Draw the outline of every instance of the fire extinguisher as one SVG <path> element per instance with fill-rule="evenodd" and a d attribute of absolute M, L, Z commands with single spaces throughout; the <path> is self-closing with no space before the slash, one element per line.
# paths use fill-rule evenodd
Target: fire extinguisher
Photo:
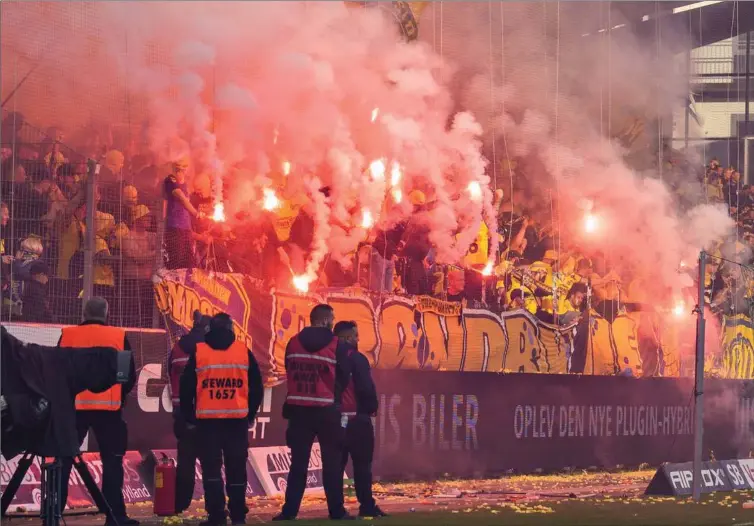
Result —
<path fill-rule="evenodd" d="M 177 472 L 175 460 L 164 455 L 157 462 L 155 467 L 154 484 L 154 514 L 158 516 L 170 516 L 175 515 L 176 474 Z"/>

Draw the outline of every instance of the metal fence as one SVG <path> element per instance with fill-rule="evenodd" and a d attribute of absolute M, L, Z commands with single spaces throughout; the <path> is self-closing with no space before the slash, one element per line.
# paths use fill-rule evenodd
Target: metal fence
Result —
<path fill-rule="evenodd" d="M 122 327 L 152 327 L 155 319 L 151 278 L 159 258 L 158 226 L 162 216 L 162 199 L 157 187 L 140 181 L 137 173 L 145 169 L 132 159 L 127 160 L 119 150 L 105 149 L 94 157 L 101 167 L 94 177 L 85 156 L 66 145 L 65 138 L 56 128 L 41 130 L 23 121 L 22 115 L 4 110 L 2 124 L 2 163 L 0 167 L 0 181 L 4 206 L 2 232 L 3 248 L 3 292 L 2 321 L 77 323 L 80 319 L 82 298 L 85 294 L 85 261 L 88 250 L 92 254 L 91 293 L 107 298 L 111 306 L 111 320 Z M 93 180 L 93 191 L 87 192 L 88 180 Z M 94 213 L 87 218 L 87 209 L 93 205 Z M 86 235 L 93 221 L 93 236 Z"/>

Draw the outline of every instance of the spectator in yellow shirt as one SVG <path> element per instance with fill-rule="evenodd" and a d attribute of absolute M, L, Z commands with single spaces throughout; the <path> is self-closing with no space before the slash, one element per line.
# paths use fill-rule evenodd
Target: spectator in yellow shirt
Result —
<path fill-rule="evenodd" d="M 56 179 L 58 175 L 58 170 L 67 160 L 60 150 L 60 143 L 56 140 L 52 145 L 51 151 L 44 156 L 44 163 L 48 170 L 50 175 L 54 179 Z"/>

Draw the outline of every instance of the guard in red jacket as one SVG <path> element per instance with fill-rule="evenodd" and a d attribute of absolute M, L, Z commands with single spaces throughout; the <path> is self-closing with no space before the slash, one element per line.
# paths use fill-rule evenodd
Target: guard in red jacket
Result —
<path fill-rule="evenodd" d="M 180 408 L 180 380 L 189 358 L 195 354 L 197 344 L 204 342 L 205 336 L 209 329 L 210 316 L 202 315 L 198 310 L 193 313 L 193 326 L 191 330 L 177 341 L 171 350 L 168 359 L 168 373 L 170 380 L 170 389 L 173 408 L 174 432 L 177 442 L 177 457 L 175 503 L 175 513 L 179 514 L 188 509 L 191 504 L 194 490 L 195 470 L 196 461 L 198 456 L 196 430 L 195 426 L 189 425 L 183 417 Z"/>
<path fill-rule="evenodd" d="M 344 509 L 342 455 L 344 427 L 341 423 L 340 405 L 342 393 L 349 381 L 348 360 L 345 348 L 332 333 L 334 315 L 332 307 L 323 304 L 315 306 L 310 315 L 311 327 L 305 328 L 290 340 L 286 348 L 285 360 L 288 394 L 283 409 L 283 417 L 288 419 L 286 442 L 291 451 L 291 463 L 282 511 L 273 521 L 293 520 L 297 516 L 306 487 L 309 461 L 313 443 L 316 437 L 321 447 L 323 482 L 330 519 L 349 520 L 355 519 Z"/>
<path fill-rule="evenodd" d="M 342 415 L 348 418 L 343 455 L 343 469 L 345 470 L 349 455 L 352 461 L 355 492 L 360 505 L 359 515 L 363 517 L 382 517 L 387 516 L 377 505 L 372 493 L 372 466 L 375 444 L 372 417 L 376 415 L 378 408 L 378 397 L 372 377 L 368 359 L 358 351 L 358 327 L 354 321 L 340 321 L 335 325 L 334 332 L 339 341 L 347 346 L 351 378 L 342 396 Z"/>

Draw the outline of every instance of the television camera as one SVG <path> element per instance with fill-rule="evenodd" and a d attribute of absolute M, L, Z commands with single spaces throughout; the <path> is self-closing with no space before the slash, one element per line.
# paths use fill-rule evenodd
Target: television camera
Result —
<path fill-rule="evenodd" d="M 0 326 L 3 335 L 0 344 L 0 372 L 2 376 L 0 386 L 0 423 L 3 455 L 7 460 L 21 454 L 21 459 L 2 497 L 1 515 L 5 518 L 7 510 L 36 456 L 41 457 L 42 479 L 40 515 L 45 526 L 58 526 L 66 503 L 61 502 L 62 485 L 69 482 L 62 480 L 63 459 L 70 458 L 100 512 L 105 514 L 116 525 L 117 521 L 82 458 L 76 425 L 75 396 L 85 390 L 103 392 L 117 383 L 127 383 L 133 358 L 131 352 L 102 347 L 66 349 L 24 343 L 12 335 L 4 326 Z"/>

